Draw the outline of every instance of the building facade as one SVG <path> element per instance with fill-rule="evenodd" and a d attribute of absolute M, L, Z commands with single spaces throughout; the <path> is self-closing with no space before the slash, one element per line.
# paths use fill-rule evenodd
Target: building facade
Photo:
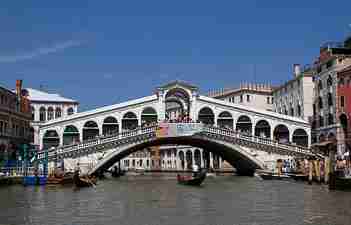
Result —
<path fill-rule="evenodd" d="M 338 154 L 342 155 L 346 148 L 344 139 L 345 135 L 341 123 L 345 117 L 348 118 L 348 110 L 345 99 L 349 99 L 350 93 L 347 85 L 349 70 L 348 68 L 351 64 L 351 46 L 348 46 L 343 43 L 325 43 L 320 49 L 320 54 L 314 65 L 314 85 L 313 108 L 313 120 L 312 127 L 314 130 L 312 141 L 317 143 L 321 143 L 325 141 L 335 141 Z"/>
<path fill-rule="evenodd" d="M 25 94 L 22 89 L 22 81 L 19 79 L 16 83 L 16 91 L 14 92 L 5 88 L 0 87 L 0 162 L 3 163 L 9 160 L 15 160 L 19 158 L 20 152 L 22 148 L 21 144 L 29 144 L 32 135 L 30 129 L 31 116 L 30 109 L 30 104 Z"/>
<path fill-rule="evenodd" d="M 246 106 L 266 110 L 273 111 L 273 104 L 274 100 L 272 95 L 273 87 L 267 84 L 247 83 L 242 83 L 239 88 L 228 88 L 209 92 L 207 96 L 222 100 L 229 102 Z"/>
<path fill-rule="evenodd" d="M 274 101 L 273 102 L 273 107 L 274 111 L 278 113 L 295 117 L 298 117 L 307 121 L 310 121 L 313 114 L 312 104 L 313 94 L 313 75 L 311 67 L 305 67 L 301 72 L 300 65 L 296 64 L 294 66 L 294 77 L 290 80 L 279 86 L 273 89 L 272 93 Z"/>
<path fill-rule="evenodd" d="M 26 88 L 25 91 L 27 96 L 31 103 L 31 116 L 33 120 L 31 124 L 32 128 L 31 128 L 34 135 L 32 140 L 32 144 L 38 146 L 39 144 L 39 126 L 44 123 L 48 121 L 60 118 L 69 116 L 77 113 L 79 103 L 75 100 L 63 97 L 58 94 L 51 94 L 43 91 L 30 88 Z"/>

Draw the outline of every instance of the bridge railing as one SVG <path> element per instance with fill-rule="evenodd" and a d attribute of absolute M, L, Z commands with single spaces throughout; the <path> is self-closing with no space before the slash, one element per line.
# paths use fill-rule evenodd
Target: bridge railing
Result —
<path fill-rule="evenodd" d="M 270 139 L 271 138 L 266 138 L 255 136 L 232 130 L 225 129 L 212 126 L 205 126 L 204 129 L 205 132 L 222 135 L 252 142 L 260 144 L 268 145 L 282 149 L 301 153 L 306 154 L 310 154 L 311 152 L 309 148 L 302 146 L 288 144 L 280 143 L 278 141 Z"/>
<path fill-rule="evenodd" d="M 128 138 L 151 133 L 155 133 L 157 126 L 151 126 L 147 127 L 140 127 L 134 130 L 126 131 L 119 133 L 109 134 L 111 135 L 105 136 L 100 136 L 94 139 L 87 140 L 81 143 L 62 146 L 48 150 L 48 157 L 55 157 L 55 155 L 77 151 L 81 149 L 92 147 L 97 145 L 111 142 L 123 139 L 128 139 Z M 38 159 L 44 159 L 45 157 L 45 150 L 41 150 L 43 151 L 38 152 Z"/>
<path fill-rule="evenodd" d="M 104 136 L 100 136 L 94 139 L 88 140 L 81 143 L 57 147 L 48 151 L 48 157 L 54 157 L 61 154 L 73 152 L 99 145 L 119 140 L 126 139 L 137 136 L 147 134 L 153 134 L 156 132 L 158 125 L 153 125 L 146 127 L 140 127 L 134 130 L 126 131 L 119 133 L 115 133 Z M 277 141 L 267 138 L 260 137 L 236 131 L 229 129 L 221 128 L 209 125 L 205 125 L 202 129 L 203 132 L 206 132 L 225 136 L 250 142 L 260 144 L 267 145 L 284 150 L 292 151 L 301 153 L 305 154 L 309 154 L 312 152 L 306 147 L 300 146 L 280 143 Z M 38 159 L 43 159 L 45 156 L 45 151 L 38 152 Z"/>

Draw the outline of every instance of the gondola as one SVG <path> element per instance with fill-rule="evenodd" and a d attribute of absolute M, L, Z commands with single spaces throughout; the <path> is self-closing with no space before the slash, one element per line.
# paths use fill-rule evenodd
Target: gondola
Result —
<path fill-rule="evenodd" d="M 206 176 L 206 170 L 202 170 L 198 175 L 194 177 L 190 176 L 182 176 L 178 174 L 177 176 L 177 180 L 179 184 L 195 186 L 199 186 L 205 180 Z"/>
<path fill-rule="evenodd" d="M 293 178 L 288 175 L 284 174 L 276 174 L 269 172 L 258 172 L 257 175 L 264 180 L 289 180 Z"/>
<path fill-rule="evenodd" d="M 92 187 L 96 185 L 96 179 L 92 178 L 82 178 L 80 177 L 78 172 L 75 172 L 73 178 L 73 182 L 75 186 L 80 188 L 81 187 Z"/>

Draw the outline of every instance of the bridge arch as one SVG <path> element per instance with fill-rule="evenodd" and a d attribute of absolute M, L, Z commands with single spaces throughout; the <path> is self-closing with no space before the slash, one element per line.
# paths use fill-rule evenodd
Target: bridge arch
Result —
<path fill-rule="evenodd" d="M 79 142 L 80 134 L 78 128 L 73 125 L 69 125 L 65 127 L 63 133 L 63 145 L 69 145 L 74 144 Z"/>
<path fill-rule="evenodd" d="M 293 143 L 295 143 L 297 145 L 308 147 L 308 139 L 309 137 L 307 133 L 304 129 L 300 128 L 296 129 L 293 133 L 292 139 Z"/>
<path fill-rule="evenodd" d="M 250 136 L 252 133 L 252 120 L 249 116 L 245 115 L 242 115 L 238 117 L 236 124 L 236 131 L 237 131 L 249 134 Z"/>
<path fill-rule="evenodd" d="M 146 124 L 151 124 L 149 123 L 157 122 L 158 120 L 158 116 L 157 112 L 154 108 L 149 106 L 144 108 L 141 113 L 141 118 L 140 118 L 142 126 Z"/>
<path fill-rule="evenodd" d="M 277 124 L 279 125 L 275 126 L 273 133 L 274 140 L 276 140 L 281 143 L 288 143 L 290 140 L 290 133 L 289 129 L 286 125 L 282 124 Z"/>
<path fill-rule="evenodd" d="M 218 127 L 222 127 L 226 128 L 233 129 L 234 123 L 234 121 L 233 117 L 231 113 L 227 111 L 222 111 L 224 112 L 219 113 L 218 117 L 217 122 Z"/>
<path fill-rule="evenodd" d="M 122 118 L 122 130 L 132 130 L 137 128 L 138 126 L 138 119 L 135 113 L 130 111 L 129 111 L 125 113 Z"/>
<path fill-rule="evenodd" d="M 198 111 L 198 120 L 205 124 L 208 124 L 213 125 L 215 122 L 215 116 L 214 112 L 210 107 L 206 106 L 202 108 Z"/>
<path fill-rule="evenodd" d="M 51 130 L 47 130 L 44 135 L 43 138 L 43 147 L 44 149 L 48 149 L 52 147 L 56 147 L 59 146 L 60 142 L 60 138 L 57 131 L 53 129 Z"/>
<path fill-rule="evenodd" d="M 93 121 L 94 120 L 90 120 L 86 122 L 85 123 L 83 126 L 83 141 L 96 138 L 99 134 L 99 128 L 97 122 Z"/>
<path fill-rule="evenodd" d="M 257 136 L 267 138 L 271 138 L 271 127 L 268 121 L 266 120 L 262 119 L 257 122 L 256 121 L 255 128 L 255 136 Z"/>
<path fill-rule="evenodd" d="M 108 169 L 118 161 L 137 151 L 155 146 L 166 145 L 170 145 L 174 144 L 179 145 L 191 146 L 203 149 L 204 153 L 203 156 L 206 161 L 205 153 L 211 152 L 225 160 L 235 167 L 238 173 L 244 175 L 252 175 L 256 169 L 264 169 L 264 163 L 260 161 L 238 145 L 219 140 L 217 140 L 202 136 L 180 136 L 178 137 L 172 137 L 154 138 L 127 145 L 117 149 L 107 155 L 97 164 L 95 168 L 90 171 L 90 174 L 95 174 L 100 171 L 104 171 Z M 181 167 L 188 166 L 190 169 L 193 162 L 192 153 L 190 158 L 188 151 L 179 151 L 179 155 Z"/>
<path fill-rule="evenodd" d="M 111 134 L 113 133 L 117 133 L 119 130 L 119 125 L 118 121 L 115 117 L 111 116 L 109 116 L 104 119 L 102 127 L 102 134 L 105 135 Z"/>

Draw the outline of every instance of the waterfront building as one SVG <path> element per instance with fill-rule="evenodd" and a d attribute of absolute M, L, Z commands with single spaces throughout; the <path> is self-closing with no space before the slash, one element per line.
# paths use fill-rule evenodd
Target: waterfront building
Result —
<path fill-rule="evenodd" d="M 39 140 L 39 126 L 45 122 L 63 117 L 66 117 L 77 113 L 78 109 L 79 102 L 75 100 L 64 97 L 56 93 L 49 93 L 42 90 L 38 90 L 31 88 L 24 89 L 30 101 L 31 105 L 31 115 L 32 119 L 31 128 L 34 135 L 31 141 L 33 145 L 38 146 L 40 141 Z"/>
<path fill-rule="evenodd" d="M 346 41 L 342 43 L 329 42 L 321 46 L 320 50 L 320 54 L 314 65 L 314 85 L 313 108 L 313 118 L 312 127 L 314 131 L 312 138 L 312 141 L 316 143 L 325 143 L 325 141 L 331 141 L 335 143 L 339 155 L 343 154 L 346 148 L 344 137 L 347 136 L 342 124 L 346 126 L 349 116 L 345 113 L 348 113 L 348 106 L 346 105 L 345 99 L 349 99 L 350 94 L 347 82 L 349 81 L 349 67 L 351 64 L 351 45 Z"/>
<path fill-rule="evenodd" d="M 22 89 L 22 81 L 17 79 L 16 84 L 16 88 L 15 92 L 12 91 L 3 87 L 0 87 L 0 162 L 4 162 L 10 160 L 14 160 L 18 159 L 19 154 L 23 144 L 29 144 L 31 136 L 30 127 L 31 117 L 30 108 L 30 104 L 25 93 Z"/>
<path fill-rule="evenodd" d="M 207 96 L 222 100 L 233 103 L 264 110 L 273 111 L 273 104 L 274 100 L 272 95 L 273 87 L 267 84 L 251 83 L 243 83 L 237 88 L 227 88 L 214 91 L 210 91 Z"/>
<path fill-rule="evenodd" d="M 313 92 L 313 75 L 311 67 L 305 66 L 302 70 L 302 72 L 299 64 L 294 64 L 294 77 L 286 82 L 279 86 L 274 88 L 272 92 L 273 98 L 273 110 L 278 113 L 295 117 L 298 117 L 307 121 L 310 121 L 313 114 L 312 106 Z"/>

